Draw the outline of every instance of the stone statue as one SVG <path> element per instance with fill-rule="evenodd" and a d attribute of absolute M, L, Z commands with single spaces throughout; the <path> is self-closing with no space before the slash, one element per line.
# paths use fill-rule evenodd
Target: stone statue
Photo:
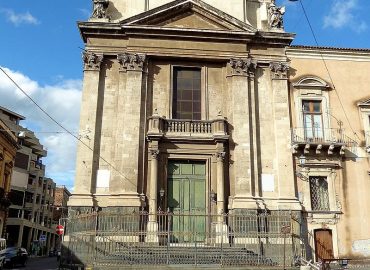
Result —
<path fill-rule="evenodd" d="M 283 16 L 285 12 L 285 7 L 277 7 L 273 2 L 269 7 L 269 22 L 270 28 L 281 29 L 283 29 Z"/>
<path fill-rule="evenodd" d="M 109 5 L 109 0 L 92 0 L 93 2 L 93 9 L 92 18 L 107 18 L 106 11 Z"/>

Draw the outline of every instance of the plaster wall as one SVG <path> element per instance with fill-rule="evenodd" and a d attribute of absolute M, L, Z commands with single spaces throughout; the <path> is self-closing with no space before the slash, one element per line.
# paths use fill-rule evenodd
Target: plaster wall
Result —
<path fill-rule="evenodd" d="M 369 246 L 365 245 L 370 238 L 370 232 L 367 225 L 370 221 L 370 198 L 369 194 L 370 186 L 370 177 L 368 173 L 370 162 L 369 156 L 365 150 L 364 123 L 358 103 L 369 98 L 370 88 L 370 78 L 368 74 L 370 67 L 370 58 L 368 53 L 364 52 L 322 52 L 336 89 L 329 90 L 329 119 L 331 128 L 339 128 L 337 119 L 342 121 L 345 134 L 359 143 L 352 153 L 348 151 L 340 163 L 342 167 L 338 172 L 334 185 L 343 213 L 338 221 L 337 228 L 338 256 L 344 256 L 361 257 L 368 256 L 370 251 Z M 317 51 L 307 50 L 307 51 L 291 48 L 288 52 L 288 56 L 291 60 L 290 82 L 295 82 L 304 76 L 313 75 L 322 79 L 332 86 L 332 82 L 326 69 L 323 61 Z M 297 116 L 294 109 L 296 101 L 293 96 L 291 86 L 291 100 L 292 122 L 293 126 L 297 126 Z M 326 162 L 330 161 L 329 157 L 323 157 L 320 162 Z M 344 112 L 340 103 L 344 104 Z M 306 193 L 300 188 L 300 192 Z"/>

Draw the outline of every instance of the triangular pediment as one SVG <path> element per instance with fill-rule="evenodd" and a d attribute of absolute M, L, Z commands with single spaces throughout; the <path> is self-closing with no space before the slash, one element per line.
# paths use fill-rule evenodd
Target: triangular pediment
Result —
<path fill-rule="evenodd" d="M 241 21 L 231 16 L 200 0 L 177 0 L 129 18 L 122 21 L 121 24 L 125 26 L 142 26 L 181 29 L 213 30 L 214 31 L 238 31 L 257 32 L 250 24 Z"/>
<path fill-rule="evenodd" d="M 366 108 L 370 107 L 370 98 L 364 100 L 362 100 L 357 103 L 359 107 L 368 107 Z"/>

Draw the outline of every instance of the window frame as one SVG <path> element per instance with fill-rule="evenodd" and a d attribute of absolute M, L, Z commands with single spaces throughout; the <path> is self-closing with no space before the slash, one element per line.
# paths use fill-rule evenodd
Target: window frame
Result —
<path fill-rule="evenodd" d="M 201 115 L 200 120 L 208 120 L 209 116 L 208 102 L 207 79 L 207 77 L 208 69 L 206 65 L 197 65 L 193 63 L 179 63 L 177 64 L 171 64 L 170 67 L 170 81 L 169 83 L 170 87 L 169 104 L 169 111 L 168 113 L 169 119 L 173 119 L 173 109 L 174 89 L 174 85 L 175 79 L 174 77 L 175 69 L 184 68 L 189 68 L 200 69 L 201 74 L 200 75 L 201 84 L 200 82 L 201 100 Z"/>
<path fill-rule="evenodd" d="M 312 211 L 330 211 L 331 207 L 330 203 L 329 184 L 328 178 L 325 176 L 309 176 L 310 197 Z M 322 198 L 315 202 L 313 200 L 314 195 L 312 194 L 314 193 L 313 186 L 313 182 L 314 180 L 323 181 L 326 185 L 324 192 L 327 194 L 319 194 L 322 196 L 326 196 L 326 198 Z M 323 203 L 322 200 L 326 200 Z M 320 189 L 320 185 L 319 183 L 319 187 Z"/>

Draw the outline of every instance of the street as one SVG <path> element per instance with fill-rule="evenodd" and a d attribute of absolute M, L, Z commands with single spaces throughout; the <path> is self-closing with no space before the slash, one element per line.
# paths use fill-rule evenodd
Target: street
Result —
<path fill-rule="evenodd" d="M 58 269 L 57 264 L 57 258 L 55 257 L 37 257 L 35 258 L 29 258 L 26 267 L 18 266 L 11 269 L 18 270 L 54 270 Z"/>

